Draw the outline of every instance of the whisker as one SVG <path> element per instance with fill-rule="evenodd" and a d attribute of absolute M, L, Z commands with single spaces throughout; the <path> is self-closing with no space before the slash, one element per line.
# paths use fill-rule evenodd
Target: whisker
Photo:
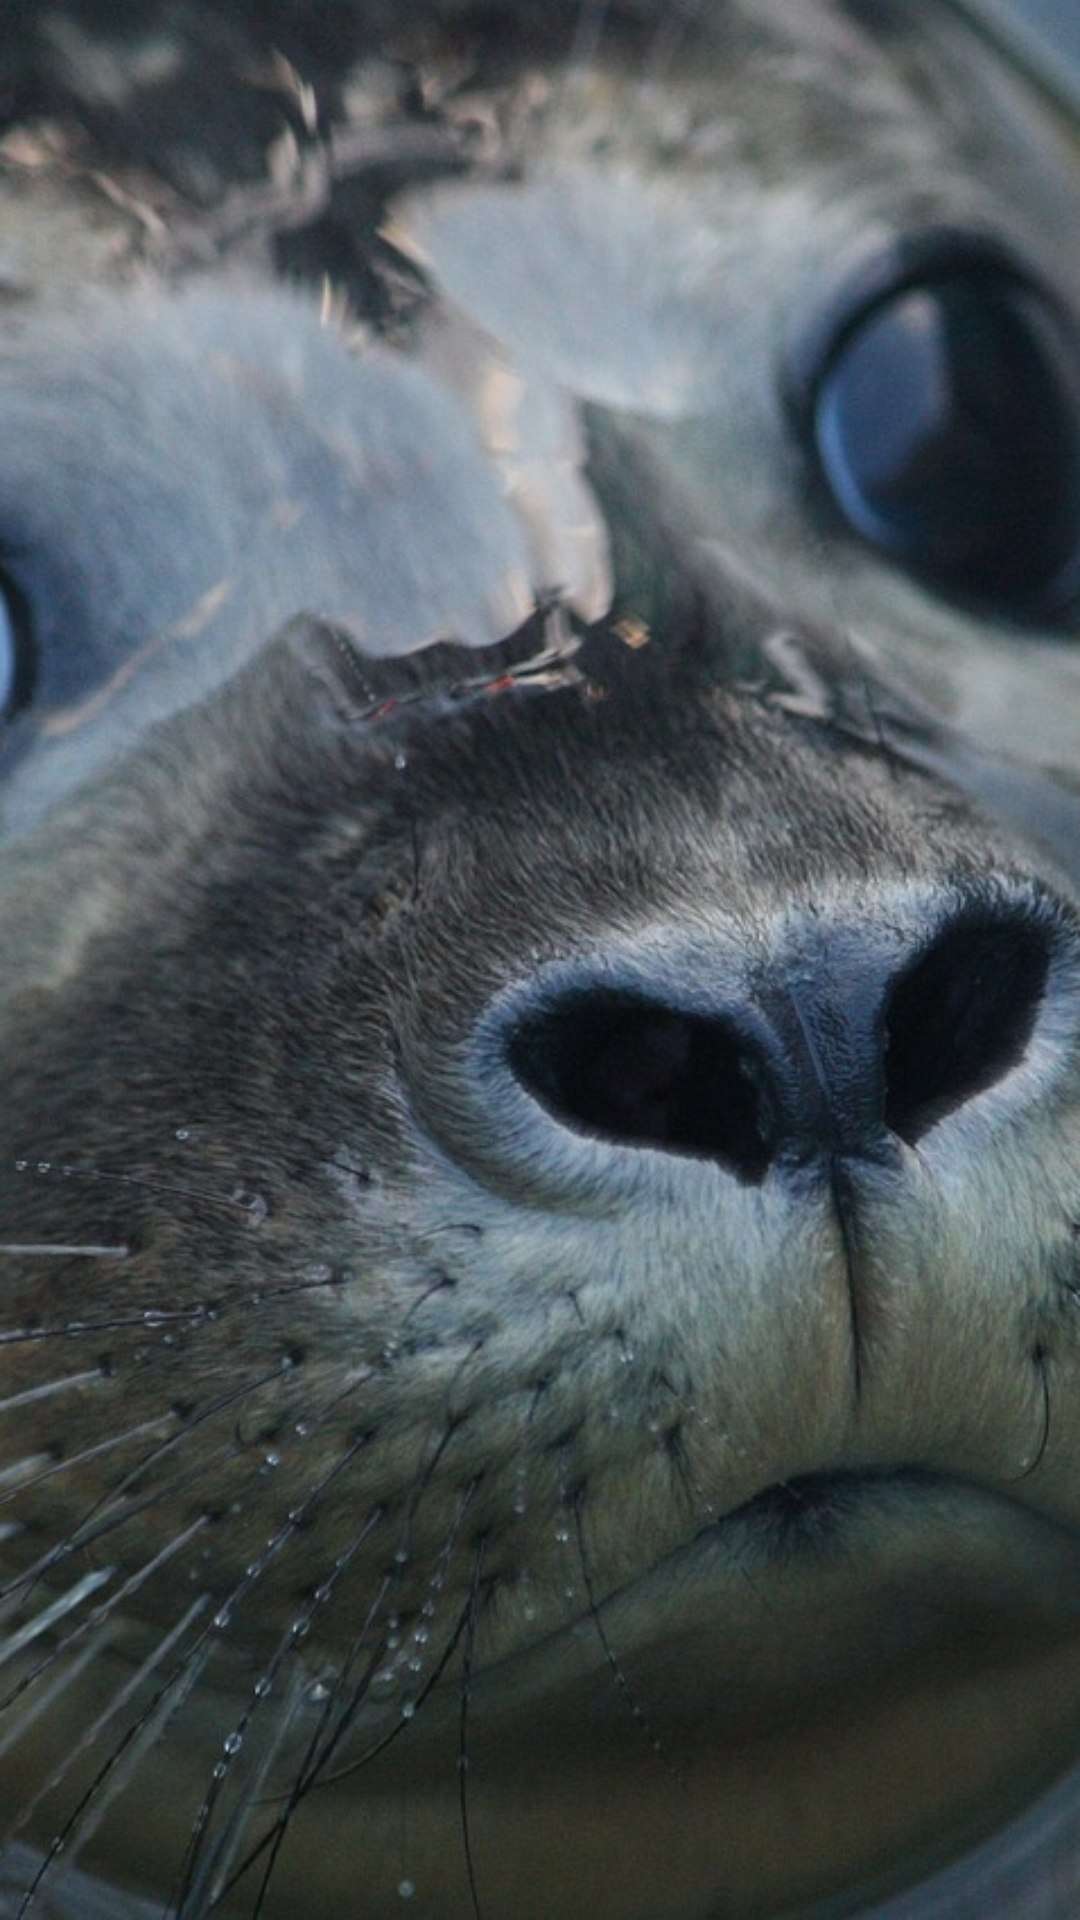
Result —
<path fill-rule="evenodd" d="M 101 1803 L 93 1823 L 96 1827 L 105 1810 L 130 1777 L 143 1753 L 154 1741 L 193 1686 L 210 1651 L 210 1635 L 227 1621 L 229 1612 L 252 1584 L 252 1575 L 246 1573 L 185 1655 L 182 1667 L 175 1672 L 122 1741 L 91 1784 L 48 1851 L 18 1910 L 20 1917 L 28 1913 L 47 1871 L 82 1821 L 86 1809 L 95 1798 Z M 205 1515 L 114 1593 L 99 1615 L 106 1616 L 210 1520 Z M 209 1603 L 210 1595 L 202 1594 L 170 1635 L 171 1645 Z M 341 1572 L 380 1515 L 371 1516 L 350 1550 L 337 1564 Z M 297 1521 L 283 1528 L 276 1540 L 278 1547 L 297 1529 Z M 67 1651 L 79 1632 L 69 1636 L 52 1657 Z M 117 1769 L 126 1750 L 133 1746 L 132 1755 L 118 1774 Z M 288 1637 L 295 1642 L 301 1634 L 295 1621 Z M 261 1557 L 260 1572 L 272 1557 L 269 1550 Z M 79 1843 L 84 1844 L 91 1828 L 84 1824 Z M 110 1774 L 116 1775 L 105 1795 L 101 1791 Z M 314 1596 L 312 1605 L 321 1604 L 326 1592 Z M 40 1665 L 36 1673 L 42 1673 L 51 1660 Z M 37 1674 L 28 1676 L 24 1684 L 28 1687 Z M 10 1697 L 14 1699 L 24 1689 L 20 1686 Z"/>
<path fill-rule="evenodd" d="M 45 1451 L 27 1456 L 0 1468 L 0 1488 L 11 1487 L 17 1492 L 22 1491 L 24 1486 L 33 1483 L 33 1478 L 41 1469 L 54 1464 L 53 1456 Z M 0 1591 L 0 1598 L 4 1597 L 5 1589 Z"/>
<path fill-rule="evenodd" d="M 1042 1408 L 1042 1430 L 1038 1444 L 1031 1458 L 1014 1480 L 1013 1485 L 1027 1478 L 1039 1468 L 1048 1449 L 1051 1429 L 1051 1408 L 1048 1353 L 1040 1341 L 1035 1347 L 1031 1357 L 1037 1373 L 1041 1392 Z"/>
<path fill-rule="evenodd" d="M 175 1324 L 208 1325 L 230 1312 L 252 1310 L 253 1296 L 247 1295 L 230 1300 L 218 1298 L 172 1309 L 150 1308 L 95 1321 L 79 1319 L 56 1325 L 22 1327 L 0 1330 L 0 1345 L 12 1345 L 58 1338 L 69 1338 L 114 1331 L 126 1328 L 154 1329 Z M 258 1305 L 303 1293 L 338 1287 L 341 1283 L 338 1277 L 332 1274 L 314 1279 L 289 1282 L 259 1290 Z"/>
<path fill-rule="evenodd" d="M 111 1621 L 104 1631 L 92 1639 L 73 1656 L 69 1665 L 59 1671 L 48 1684 L 26 1699 L 20 1712 L 11 1716 L 0 1733 L 0 1757 L 6 1755 L 80 1677 L 90 1663 L 97 1658 L 109 1643 L 113 1629 Z"/>
<path fill-rule="evenodd" d="M 392 1575 L 386 1573 L 350 1649 L 334 1691 L 325 1702 L 284 1809 L 234 1871 L 212 1903 L 218 1906 L 267 1850 L 271 1854 L 264 1869 L 254 1911 L 256 1919 L 266 1897 L 276 1861 L 292 1816 L 309 1792 L 349 1777 L 393 1743 L 411 1722 L 404 1717 L 354 1761 L 331 1773 L 327 1770 L 335 1752 L 348 1733 L 366 1698 L 372 1679 L 387 1651 L 385 1640 L 376 1647 L 351 1694 L 342 1707 L 336 1725 L 323 1742 L 323 1736 L 390 1588 Z M 480 1482 L 475 1479 L 462 1495 L 454 1520 L 436 1561 L 431 1585 L 442 1578 L 460 1528 Z M 414 1704 L 414 1717 L 441 1678 L 463 1632 L 467 1615 L 464 1608 L 441 1657 Z"/>
<path fill-rule="evenodd" d="M 356 1759 L 332 1773 L 325 1773 L 324 1769 L 333 1751 L 344 1736 L 360 1704 L 355 1699 L 349 1703 L 348 1717 L 337 1730 L 330 1747 L 317 1763 L 316 1770 L 321 1776 L 318 1784 L 328 1786 L 348 1777 L 367 1764 L 399 1736 L 409 1721 L 403 1719 Z M 444 1672 L 465 1627 L 467 1612 L 466 1602 L 450 1639 L 431 1674 L 416 1698 L 413 1717 L 427 1699 Z M 480 1483 L 478 1476 L 464 1491 L 456 1515 L 438 1558 L 435 1579 L 440 1577 L 438 1569 L 449 1563 L 455 1540 Z M 310 1785 L 317 1784 L 313 1777 Z"/>
<path fill-rule="evenodd" d="M 190 1911 L 193 1918 L 207 1911 L 221 1896 L 232 1864 L 254 1812 L 262 1800 L 264 1789 L 272 1768 L 310 1688 L 310 1676 L 299 1669 L 292 1674 L 287 1693 L 272 1736 L 252 1773 L 241 1798 L 203 1869 L 193 1876 L 190 1899 Z M 177 1920 L 183 1920 L 183 1909 L 178 1909 Z"/>
<path fill-rule="evenodd" d="M 223 1898 L 264 1852 L 268 1853 L 253 1910 L 253 1920 L 257 1920 L 265 1903 L 273 1873 L 293 1815 L 310 1788 L 321 1764 L 318 1742 L 333 1710 L 334 1697 L 331 1693 L 324 1704 L 285 1807 L 222 1889 L 219 1898 Z M 383 1579 L 369 1608 L 368 1614 L 351 1648 L 343 1673 L 347 1673 L 378 1615 L 390 1586 L 391 1577 L 388 1573 Z M 361 1683 L 361 1699 L 385 1650 L 384 1641 L 379 1643 L 370 1658 Z"/>
<path fill-rule="evenodd" d="M 405 1511 L 402 1532 L 395 1558 L 400 1566 L 405 1566 L 411 1557 L 411 1535 L 420 1502 L 436 1471 L 444 1453 L 460 1423 L 450 1418 L 430 1457 L 419 1472 Z M 460 1364 L 464 1367 L 472 1356 L 471 1351 Z"/>
<path fill-rule="evenodd" d="M 118 1586 L 105 1602 L 79 1623 L 27 1674 L 0 1701 L 0 1711 L 5 1710 L 85 1634 L 106 1621 L 120 1605 L 143 1587 L 149 1579 L 181 1551 L 210 1524 L 210 1515 L 202 1514 Z M 114 1576 L 116 1568 L 108 1568 L 86 1575 L 78 1585 L 91 1593 Z M 33 1628 L 33 1638 L 46 1626 L 55 1625 L 53 1606 L 26 1626 Z M 9 1644 L 0 1644 L 0 1663 L 10 1656 Z M 77 1601 L 64 1596 L 68 1603 L 62 1610 L 67 1613 Z M 14 1643 L 26 1629 L 19 1629 L 9 1639 Z"/>
<path fill-rule="evenodd" d="M 131 1250 L 127 1245 L 71 1244 L 7 1243 L 0 1243 L 0 1254 L 15 1257 L 88 1257 L 106 1259 L 124 1260 L 130 1256 Z"/>
<path fill-rule="evenodd" d="M 243 1600 L 287 1542 L 297 1534 L 325 1491 L 370 1442 L 371 1436 L 366 1433 L 359 1437 L 307 1495 L 299 1506 L 291 1509 L 283 1524 L 267 1543 L 258 1557 L 246 1570 L 242 1580 L 230 1595 L 227 1605 L 229 1610 Z M 315 1595 L 320 1602 L 330 1595 L 325 1582 Z"/>
<path fill-rule="evenodd" d="M 13 1837 L 25 1828 L 49 1793 L 62 1783 L 80 1756 L 92 1746 L 115 1718 L 133 1698 L 152 1673 L 167 1658 L 189 1627 L 209 1603 L 209 1597 L 203 1593 L 193 1601 L 181 1618 L 166 1634 L 138 1668 L 123 1681 L 107 1704 L 81 1733 L 64 1758 L 19 1811 L 8 1833 Z M 99 1654 L 108 1641 L 104 1635 L 82 1651 L 78 1659 L 77 1672 L 82 1673 L 88 1657 Z M 50 1698 L 58 1689 L 55 1682 L 48 1691 Z M 81 1837 L 81 1845 L 89 1836 L 85 1831 Z M 62 1675 L 62 1685 L 67 1685 L 67 1675 Z"/>
<path fill-rule="evenodd" d="M 222 1448 L 184 1473 L 177 1475 L 139 1500 L 129 1502 L 120 1513 L 107 1506 L 97 1526 L 89 1527 L 89 1517 L 54 1547 L 0 1590 L 0 1601 L 4 1601 L 23 1589 L 30 1589 L 55 1566 L 75 1553 L 95 1545 L 124 1526 L 132 1519 L 150 1510 L 171 1494 L 181 1491 L 194 1481 L 202 1482 L 208 1468 L 235 1457 L 244 1449 L 233 1445 Z M 92 1513 L 99 1512 L 107 1495 L 96 1503 Z"/>
<path fill-rule="evenodd" d="M 458 1769 L 460 1819 L 467 1878 L 475 1920 L 482 1920 L 469 1817 L 468 1792 L 468 1721 L 470 1708 L 475 1636 L 483 1562 L 487 1541 L 482 1535 L 477 1543 L 464 1637 L 460 1700 Z"/>
<path fill-rule="evenodd" d="M 87 1167 L 72 1163 L 60 1163 L 23 1157 L 14 1162 L 15 1170 L 23 1174 L 32 1170 L 37 1177 L 60 1176 L 66 1179 L 79 1179 L 125 1186 L 154 1193 L 165 1193 L 225 1208 L 236 1208 L 261 1222 L 268 1210 L 266 1201 L 260 1195 L 245 1189 L 237 1189 L 228 1194 L 215 1189 L 204 1189 L 176 1183 L 151 1180 L 141 1176 L 122 1174 L 95 1167 Z"/>
<path fill-rule="evenodd" d="M 0 1603 L 23 1589 L 31 1590 L 38 1580 L 62 1560 L 104 1538 L 205 1473 L 209 1465 L 237 1458 L 245 1449 L 233 1442 L 219 1449 L 209 1460 L 203 1459 L 190 1471 L 175 1476 L 139 1500 L 130 1502 L 119 1513 L 115 1505 L 147 1469 L 189 1436 L 212 1415 L 228 1409 L 255 1389 L 279 1379 L 292 1370 L 292 1363 L 272 1370 L 215 1401 L 195 1418 L 186 1419 L 180 1431 L 167 1437 L 86 1512 L 73 1531 L 0 1590 Z M 167 1414 L 124 1435 L 114 1436 L 68 1461 L 57 1462 L 48 1455 L 33 1456 L 17 1464 L 21 1482 L 6 1498 L 11 1499 L 53 1474 L 107 1449 L 141 1431 L 152 1431 L 165 1419 L 179 1419 L 174 1409 Z M 292 1525 L 283 1529 L 282 1539 L 294 1532 L 313 1501 L 371 1438 L 366 1432 L 323 1478 L 295 1513 Z M 309 1418 L 314 1425 L 370 1376 L 366 1371 Z M 250 1579 L 254 1580 L 282 1541 L 276 1535 Z M 90 1523 L 100 1515 L 97 1526 Z"/>
<path fill-rule="evenodd" d="M 20 1391 L 0 1400 L 0 1414 L 58 1395 L 69 1390 L 94 1384 L 103 1384 L 108 1376 L 100 1365 L 74 1374 L 57 1378 Z"/>
<path fill-rule="evenodd" d="M 85 1844 L 89 1829 L 81 1824 L 89 1808 L 95 1806 L 94 1828 L 137 1769 L 145 1753 L 150 1750 L 192 1690 L 210 1653 L 209 1631 L 205 1628 L 138 1719 L 129 1727 L 50 1844 L 25 1893 L 16 1914 L 16 1920 L 26 1920 L 45 1879 L 73 1836 L 79 1834 L 78 1845 Z"/>
<path fill-rule="evenodd" d="M 166 1424 L 175 1424 L 180 1417 L 172 1408 L 162 1415 L 111 1435 L 107 1438 L 51 1464 L 15 1489 L 0 1495 L 0 1508 L 15 1499 L 22 1493 L 120 1446 L 131 1440 L 151 1434 Z"/>
<path fill-rule="evenodd" d="M 632 1717 L 656 1754 L 664 1758 L 664 1747 L 631 1685 L 607 1634 L 597 1603 L 591 1569 L 586 1549 L 582 1514 L 583 1496 L 579 1490 L 570 1503 L 574 1519 L 578 1555 L 590 1618 L 616 1686 Z"/>
<path fill-rule="evenodd" d="M 386 1651 L 385 1639 L 376 1648 L 339 1715 L 337 1723 L 325 1740 L 321 1739 L 390 1589 L 392 1575 L 385 1574 L 346 1659 L 333 1694 L 327 1698 L 283 1810 L 215 1894 L 212 1905 L 215 1909 L 268 1850 L 252 1920 L 258 1920 L 266 1899 L 278 1855 L 294 1813 L 308 1793 L 349 1777 L 387 1748 L 404 1732 L 442 1677 L 465 1629 L 468 1613 L 467 1602 L 434 1669 L 416 1699 L 411 1717 L 401 1719 L 354 1761 L 331 1772 L 328 1765 L 353 1724 Z M 455 1518 L 437 1558 L 432 1584 L 440 1580 L 467 1512 L 480 1482 L 475 1479 L 462 1495 Z"/>
<path fill-rule="evenodd" d="M 0 1346 L 28 1344 L 54 1339 L 90 1336 L 132 1328 L 151 1329 L 170 1324 L 200 1322 L 207 1319 L 210 1311 L 207 1306 L 201 1305 L 191 1309 L 159 1310 L 144 1310 L 94 1321 L 77 1319 L 59 1325 L 22 1327 L 0 1330 Z"/>
<path fill-rule="evenodd" d="M 89 1571 L 63 1594 L 42 1609 L 40 1613 L 0 1640 L 0 1666 L 14 1658 L 43 1633 L 50 1629 L 114 1577 L 115 1568 L 110 1567 Z M 24 1678 L 7 1698 L 0 1702 L 0 1708 L 9 1705 L 53 1659 L 51 1654 L 30 1676 Z M 92 1622 L 92 1617 L 81 1625 L 85 1628 Z"/>
<path fill-rule="evenodd" d="M 89 1508 L 67 1537 L 0 1591 L 0 1601 L 15 1590 L 34 1581 L 65 1557 L 105 1535 L 134 1515 L 180 1488 L 191 1475 L 179 1476 L 156 1489 L 141 1502 L 132 1503 L 122 1514 L 116 1516 L 115 1505 L 149 1468 L 184 1441 L 205 1422 L 291 1370 L 280 1363 L 271 1370 L 217 1398 L 197 1414 L 185 1420 L 180 1430 L 164 1439 L 122 1477 L 117 1486 L 104 1492 Z M 0 1472 L 0 1487 L 7 1476 L 22 1470 L 24 1478 L 17 1491 L 23 1491 L 28 1475 L 57 1464 L 49 1454 L 40 1454 Z M 221 1449 L 215 1458 L 227 1458 L 241 1449 Z M 95 1516 L 103 1514 L 102 1524 L 88 1533 Z M 207 1463 L 203 1462 L 196 1471 L 202 1473 Z"/>
<path fill-rule="evenodd" d="M 288 1656 L 296 1651 L 317 1610 L 328 1601 L 336 1585 L 357 1553 L 384 1516 L 382 1509 L 376 1509 L 368 1518 L 349 1546 L 337 1559 L 329 1576 L 315 1591 L 282 1637 L 256 1687 L 251 1703 L 223 1742 L 227 1760 L 240 1750 L 251 1722 Z M 182 1914 L 191 1898 L 197 1875 L 202 1878 L 198 1857 L 201 1836 L 206 1830 L 227 1771 L 219 1762 L 193 1827 L 181 1876 L 181 1888 L 176 1904 L 177 1914 Z M 210 1904 L 215 1904 L 258 1856 L 252 1853 L 244 1862 L 233 1879 L 216 1887 Z M 309 1755 L 324 1723 L 327 1709 L 325 1705 L 308 1747 Z M 228 1870 L 227 1865 L 219 1871 L 218 1880 L 223 1882 Z M 366 1634 L 374 1614 L 370 1613 L 361 1634 Z M 382 1592 L 375 1603 L 376 1610 L 381 1603 Z M 298 1776 L 302 1778 L 306 1756 Z"/>

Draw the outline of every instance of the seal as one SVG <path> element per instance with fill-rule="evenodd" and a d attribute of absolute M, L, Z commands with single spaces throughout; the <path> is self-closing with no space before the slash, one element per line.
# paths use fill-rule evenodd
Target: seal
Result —
<path fill-rule="evenodd" d="M 403 24 L 373 3 L 305 36 L 290 7 L 101 25 L 49 15 L 26 39 L 25 107 L 3 144 L 10 241 L 0 353 L 3 745 L 0 1486 L 0 1796 L 12 1914 L 350 1914 L 642 1920 L 1074 1910 L 1080 1728 L 1080 916 L 1076 786 L 1080 432 L 1075 147 L 1051 99 L 952 8 L 731 2 L 720 9 L 432 6 Z M 171 135 L 170 88 L 189 101 L 199 54 L 203 107 Z M 247 163 L 269 112 L 276 132 L 268 177 Z"/>

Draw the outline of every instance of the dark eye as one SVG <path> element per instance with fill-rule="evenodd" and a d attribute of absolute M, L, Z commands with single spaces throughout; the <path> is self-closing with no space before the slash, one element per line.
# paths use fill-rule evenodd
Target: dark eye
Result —
<path fill-rule="evenodd" d="M 27 609 L 21 594 L 0 569 L 0 722 L 11 719 L 29 703 L 33 692 L 34 670 L 32 640 Z"/>
<path fill-rule="evenodd" d="M 854 532 L 953 596 L 986 603 L 1020 617 L 1048 616 L 1065 608 L 1080 582 L 1080 345 L 1064 309 L 992 243 L 937 234 L 907 245 L 865 277 L 821 330 L 803 369 L 801 411 L 814 456 L 831 496 Z"/>

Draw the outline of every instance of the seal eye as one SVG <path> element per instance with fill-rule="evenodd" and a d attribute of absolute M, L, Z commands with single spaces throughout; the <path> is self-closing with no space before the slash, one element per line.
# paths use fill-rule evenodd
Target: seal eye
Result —
<path fill-rule="evenodd" d="M 13 719 L 29 702 L 33 693 L 34 671 L 33 647 L 28 614 L 22 596 L 0 568 L 0 723 Z"/>
<path fill-rule="evenodd" d="M 946 246 L 942 236 L 905 250 L 899 274 L 846 306 L 820 354 L 809 397 L 809 436 L 824 481 L 848 523 L 861 537 L 950 594 L 1029 618 L 1061 612 L 1080 583 L 1080 343 L 1068 317 L 1055 300 L 989 242 Z"/>

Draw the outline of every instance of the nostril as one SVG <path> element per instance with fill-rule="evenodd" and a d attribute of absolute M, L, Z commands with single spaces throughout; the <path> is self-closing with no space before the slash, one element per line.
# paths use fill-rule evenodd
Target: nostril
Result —
<path fill-rule="evenodd" d="M 525 1017 L 509 1037 L 507 1056 L 511 1069 L 524 1089 L 567 1125 L 613 1142 L 720 1160 L 745 1181 L 761 1180 L 772 1156 L 772 1112 L 753 1042 L 724 1019 L 687 1014 L 634 995 L 606 990 L 577 992 Z"/>
<path fill-rule="evenodd" d="M 1023 1057 L 1046 986 L 1050 955 L 1047 930 L 1019 911 L 1014 917 L 967 919 L 950 926 L 895 982 L 886 1007 L 885 1114 L 887 1127 L 910 1145 L 946 1114 L 1000 1080 Z"/>
<path fill-rule="evenodd" d="M 1000 1081 L 1020 1062 L 1029 1046 L 1062 938 L 1062 925 L 1041 900 L 985 898 L 962 905 L 936 932 L 919 934 L 906 902 L 887 923 L 815 923 L 778 946 L 770 961 L 723 972 L 723 1000 L 706 999 L 700 985 L 665 991 L 680 966 L 629 980 L 616 964 L 570 970 L 518 994 L 496 1014 L 497 1043 L 504 1071 L 563 1127 L 598 1141 L 712 1161 L 745 1183 L 760 1183 L 772 1170 L 790 1175 L 839 1157 L 894 1162 L 897 1138 L 911 1146 L 939 1120 Z M 706 955 L 687 972 L 700 983 Z M 701 991 L 697 1004 L 685 1005 L 682 991 Z M 898 965 L 900 941 L 910 957 Z"/>

